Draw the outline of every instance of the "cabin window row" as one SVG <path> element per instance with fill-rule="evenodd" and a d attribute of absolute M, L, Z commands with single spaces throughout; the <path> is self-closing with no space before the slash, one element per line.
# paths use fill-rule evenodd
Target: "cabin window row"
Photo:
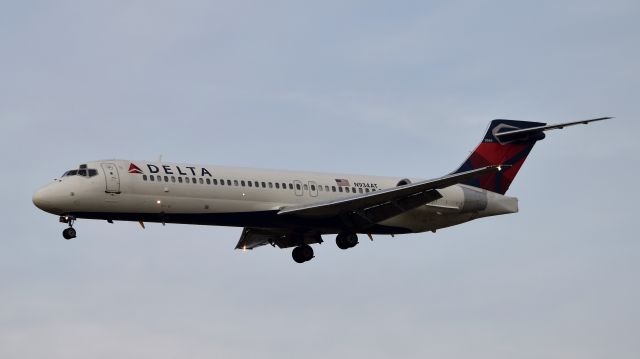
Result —
<path fill-rule="evenodd" d="M 143 181 L 174 183 L 201 184 L 227 186 L 234 186 L 277 189 L 285 189 L 294 190 L 294 186 L 297 191 L 301 190 L 308 191 L 309 189 L 313 192 L 318 191 L 356 193 L 368 193 L 376 189 L 350 187 L 344 186 L 335 186 L 308 184 L 293 183 L 258 181 L 253 181 L 222 179 L 198 178 L 167 176 L 155 175 L 157 176 L 142 174 Z"/>

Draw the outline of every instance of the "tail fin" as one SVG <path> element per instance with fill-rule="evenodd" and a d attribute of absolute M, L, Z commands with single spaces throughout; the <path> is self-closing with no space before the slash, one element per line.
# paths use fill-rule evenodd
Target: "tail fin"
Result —
<path fill-rule="evenodd" d="M 514 131 L 532 128 L 545 127 L 546 123 L 505 120 L 499 119 L 492 121 L 482 141 L 462 165 L 454 173 L 462 172 L 492 165 L 506 165 L 510 166 L 502 171 L 481 176 L 462 183 L 485 189 L 496 193 L 505 194 L 528 155 L 537 141 L 542 140 L 546 135 L 541 131 L 528 132 L 517 136 Z M 510 136 L 502 136 L 498 134 L 507 132 L 515 134 Z"/>

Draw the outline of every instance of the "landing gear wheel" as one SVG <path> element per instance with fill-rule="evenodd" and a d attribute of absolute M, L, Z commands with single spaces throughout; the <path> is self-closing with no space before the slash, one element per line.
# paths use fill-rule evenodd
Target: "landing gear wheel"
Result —
<path fill-rule="evenodd" d="M 305 244 L 294 248 L 292 252 L 292 256 L 295 262 L 299 263 L 303 263 L 310 260 L 314 257 L 314 253 L 312 247 L 308 245 Z"/>
<path fill-rule="evenodd" d="M 76 230 L 72 227 L 71 227 L 64 229 L 62 234 L 65 239 L 69 240 L 76 237 Z"/>
<path fill-rule="evenodd" d="M 336 245 L 341 249 L 345 250 L 353 247 L 359 243 L 358 240 L 357 234 L 353 233 L 349 233 L 343 232 L 337 235 L 336 240 Z"/>

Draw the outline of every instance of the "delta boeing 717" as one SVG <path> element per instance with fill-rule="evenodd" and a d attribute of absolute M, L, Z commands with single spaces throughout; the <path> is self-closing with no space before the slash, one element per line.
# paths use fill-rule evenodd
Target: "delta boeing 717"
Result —
<path fill-rule="evenodd" d="M 393 235 L 432 231 L 486 217 L 518 212 L 518 199 L 505 194 L 534 145 L 545 137 L 545 131 L 609 119 L 604 117 L 594 119 L 550 125 L 544 123 L 507 120 L 495 120 L 491 122 L 482 141 L 458 169 L 442 177 L 427 180 L 393 177 L 272 170 L 126 160 L 103 160 L 87 162 L 63 174 L 61 178 L 37 191 L 33 196 L 33 203 L 42 210 L 58 216 L 68 227 L 62 232 L 65 239 L 76 238 L 76 230 L 73 226 L 78 219 L 96 219 L 109 221 L 137 221 L 143 228 L 146 222 L 243 227 L 236 249 L 248 250 L 268 244 L 282 248 L 293 248 L 292 255 L 295 262 L 302 263 L 315 257 L 311 245 L 323 242 L 323 235 L 336 235 L 336 245 L 341 249 L 350 249 L 359 243 L 359 235 Z"/>

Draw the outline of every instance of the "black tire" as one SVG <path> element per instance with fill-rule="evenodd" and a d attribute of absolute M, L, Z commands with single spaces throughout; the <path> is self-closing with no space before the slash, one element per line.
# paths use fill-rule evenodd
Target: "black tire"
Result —
<path fill-rule="evenodd" d="M 295 262 L 299 263 L 303 263 L 310 260 L 314 257 L 314 253 L 312 247 L 308 245 L 305 244 L 294 248 L 292 252 L 292 256 Z"/>
<path fill-rule="evenodd" d="M 302 250 L 303 256 L 305 259 L 305 261 L 307 261 L 311 260 L 314 256 L 314 252 L 312 247 L 308 245 L 304 245 L 300 246 L 301 250 Z"/>
<path fill-rule="evenodd" d="M 304 263 L 305 261 L 305 259 L 303 255 L 301 247 L 295 247 L 292 252 L 292 256 L 293 260 L 297 263 Z"/>
<path fill-rule="evenodd" d="M 353 233 L 349 233 L 343 232 L 344 233 L 339 233 L 336 237 L 336 245 L 341 249 L 345 250 L 353 247 L 359 243 L 358 240 L 357 234 Z"/>
<path fill-rule="evenodd" d="M 76 237 L 76 232 L 74 228 L 70 227 L 64 230 L 63 231 L 63 237 L 68 240 L 72 239 Z"/>

